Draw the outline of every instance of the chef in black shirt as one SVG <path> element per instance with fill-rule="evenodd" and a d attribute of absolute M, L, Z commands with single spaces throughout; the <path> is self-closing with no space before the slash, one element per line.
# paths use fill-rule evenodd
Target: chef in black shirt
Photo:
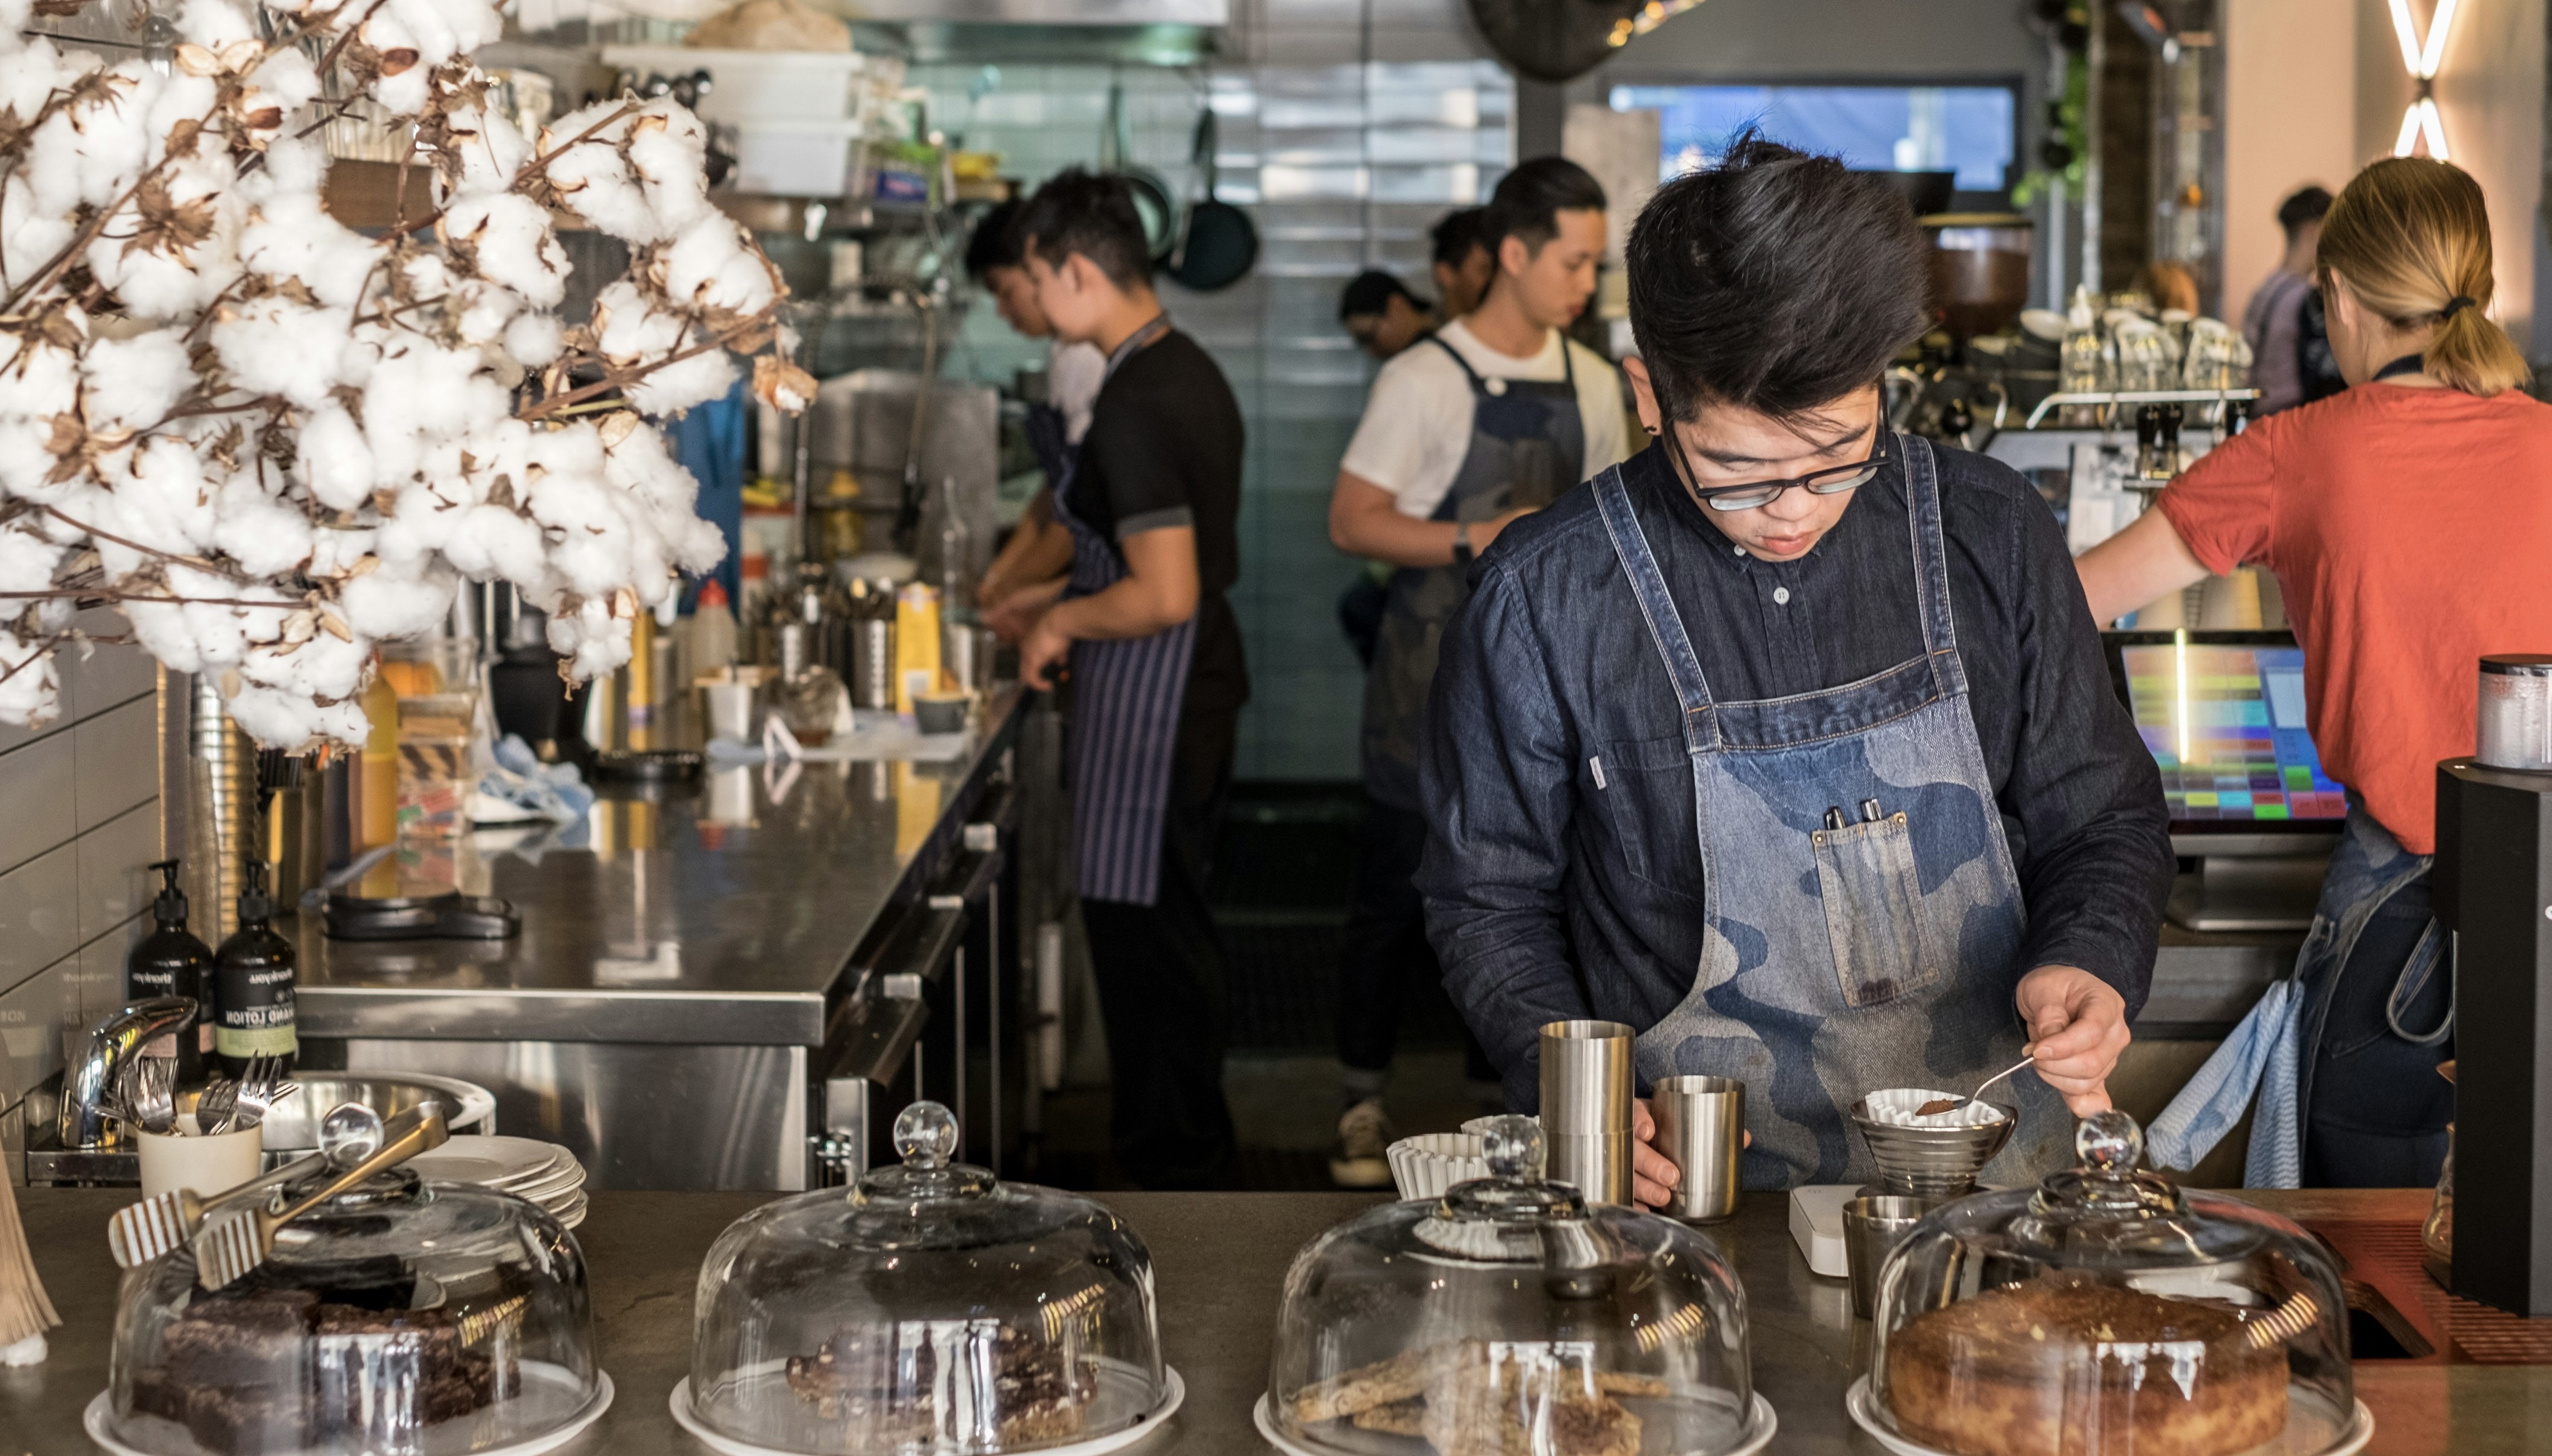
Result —
<path fill-rule="evenodd" d="M 1121 1170 L 1145 1188 L 1213 1186 L 1230 1161 L 1233 1133 L 1221 1083 L 1227 1014 L 1225 954 L 1208 907 L 1208 860 L 1228 792 L 1238 711 L 1248 694 L 1241 640 L 1226 594 L 1238 575 L 1236 526 L 1244 429 L 1235 399 L 1213 358 L 1170 324 L 1154 291 L 1142 226 L 1122 180 L 1070 169 L 1040 187 L 1016 223 L 1039 303 L 1061 340 L 1092 344 L 1108 357 L 1108 370 L 1071 476 L 1055 493 L 1055 518 L 1070 531 L 1074 561 L 1020 645 L 1023 677 L 1040 689 L 1068 681 L 1068 755 L 1078 885 L 1114 1069 L 1112 1139 Z"/>
<path fill-rule="evenodd" d="M 1449 990 L 1504 1074 L 1511 1104 L 1535 1104 L 1539 1027 L 1589 1016 L 1633 1025 L 1639 1082 L 1691 1073 L 1746 1082 L 1750 1188 L 1864 1182 L 1875 1172 L 1842 1109 L 1882 1088 L 1967 1091 L 2029 1054 L 2037 1063 L 2007 1083 L 2020 1124 L 1984 1180 L 2020 1183 L 2067 1156 L 2073 1113 L 2095 1111 L 2147 989 L 2173 863 L 2157 771 L 2117 697 L 2062 533 L 2029 484 L 2002 465 L 1888 429 L 1877 382 L 1895 354 L 1927 327 L 1925 241 L 1899 198 L 1878 180 L 1749 136 L 1714 165 L 1661 186 L 1636 224 L 1628 250 L 1629 309 L 1641 356 L 1625 365 L 1651 447 L 1502 533 L 1472 572 L 1472 595 L 1447 629 L 1429 712 L 1422 784 L 1432 833 L 1419 881 Z M 1645 1107 L 1636 1115 L 1635 1196 L 1657 1204 L 1680 1175 L 1650 1146 Z"/>

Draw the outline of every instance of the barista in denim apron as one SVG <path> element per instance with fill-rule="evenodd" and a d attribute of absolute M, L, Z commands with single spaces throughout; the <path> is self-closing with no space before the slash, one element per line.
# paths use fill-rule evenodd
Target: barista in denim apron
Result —
<path fill-rule="evenodd" d="M 1596 482 L 1601 516 L 1681 705 L 1704 870 L 1705 951 L 1689 995 L 1634 1043 L 1641 1083 L 1685 1073 L 1738 1078 L 1748 1084 L 1750 1187 L 1868 1181 L 1876 1169 L 1837 1111 L 1874 1089 L 1939 1086 L 1941 1065 L 1998 1069 L 2020 1059 L 2026 1039 L 2007 1002 L 2024 925 L 2021 893 L 1978 740 L 1956 643 L 1934 461 L 1928 441 L 1898 436 L 1912 508 L 1913 571 L 1924 652 L 1882 674 L 1823 691 L 1764 701 L 1716 701 L 1616 468 Z M 2020 1113 L 2016 1135 L 1984 1173 L 1985 1181 L 2019 1181 L 2052 1165 L 2073 1130 L 2063 1101 L 2043 1082 L 2025 1076 L 2005 1085 Z"/>

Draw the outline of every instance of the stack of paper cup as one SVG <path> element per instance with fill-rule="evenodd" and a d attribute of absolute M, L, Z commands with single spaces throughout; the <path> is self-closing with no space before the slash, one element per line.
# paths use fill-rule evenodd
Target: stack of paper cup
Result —
<path fill-rule="evenodd" d="M 1547 1179 L 1575 1187 L 1588 1203 L 1628 1204 L 1632 1197 L 1633 1028 L 1621 1022 L 1571 1019 L 1543 1025 L 1540 1039 L 1541 1120 L 1545 1140 Z"/>
<path fill-rule="evenodd" d="M 1456 1184 L 1487 1177 L 1488 1171 L 1481 1137 L 1463 1133 L 1418 1135 L 1391 1143 L 1386 1153 L 1400 1197 L 1404 1199 L 1440 1197 Z"/>

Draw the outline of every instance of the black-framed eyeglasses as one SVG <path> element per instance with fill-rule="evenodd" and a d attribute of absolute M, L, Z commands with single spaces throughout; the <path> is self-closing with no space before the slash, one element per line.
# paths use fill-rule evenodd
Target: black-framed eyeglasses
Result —
<path fill-rule="evenodd" d="M 1703 488 L 1684 452 L 1680 437 L 1670 427 L 1667 433 L 1689 494 L 1699 503 L 1721 512 L 1738 512 L 1767 505 L 1790 488 L 1806 488 L 1811 494 L 1828 495 L 1855 489 L 1873 478 L 1889 458 L 1888 444 L 1891 433 L 1882 420 L 1875 432 L 1871 454 L 1860 463 L 1826 468 L 1796 478 L 1760 481 Z"/>

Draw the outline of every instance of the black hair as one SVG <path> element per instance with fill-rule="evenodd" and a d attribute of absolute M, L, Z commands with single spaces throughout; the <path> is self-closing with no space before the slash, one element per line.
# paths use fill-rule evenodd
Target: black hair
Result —
<path fill-rule="evenodd" d="M 1070 167 L 1052 176 L 1029 197 L 1012 227 L 1021 241 L 1023 258 L 1029 250 L 1051 266 L 1060 268 L 1073 254 L 1086 257 L 1119 288 L 1151 284 L 1152 261 L 1141 220 L 1127 185 L 1121 178 Z"/>
<path fill-rule="evenodd" d="M 1449 212 L 1436 222 L 1431 232 L 1432 263 L 1458 268 L 1466 261 L 1472 252 L 1489 246 L 1483 236 L 1486 211 L 1485 207 L 1470 207 Z"/>
<path fill-rule="evenodd" d="M 1800 416 L 1877 380 L 1902 347 L 1929 329 L 1928 247 L 1903 197 L 1881 176 L 1854 173 L 1837 157 L 1811 156 L 1762 140 L 1750 130 L 1715 164 L 1661 185 L 1635 222 L 1626 249 L 1629 311 L 1637 344 L 1662 409 L 1671 420 L 1691 419 L 1702 404 L 1738 405 L 1780 419 Z"/>
<path fill-rule="evenodd" d="M 2322 221 L 2331 209 L 2334 199 L 2332 193 L 2317 185 L 2307 185 L 2286 198 L 2278 209 L 2277 218 L 2287 240 L 2291 243 L 2304 225 Z"/>
<path fill-rule="evenodd" d="M 969 276 L 980 285 L 995 267 L 1020 267 L 1024 262 L 1020 237 L 1014 228 L 1023 207 L 1018 199 L 1002 201 L 986 212 L 975 224 L 965 252 L 964 266 Z"/>
<path fill-rule="evenodd" d="M 1383 314 L 1394 296 L 1407 299 L 1414 308 L 1425 309 L 1428 305 L 1389 272 L 1377 269 L 1368 269 L 1350 280 L 1342 291 L 1339 306 L 1339 319 L 1344 320 L 1354 316 Z"/>
<path fill-rule="evenodd" d="M 1538 251 L 1558 234 L 1557 214 L 1562 211 L 1605 210 L 1608 201 L 1600 183 L 1580 165 L 1561 156 L 1545 156 L 1523 162 L 1501 179 L 1484 211 L 1480 239 L 1495 255 L 1508 237 L 1522 238 L 1530 250 Z"/>

